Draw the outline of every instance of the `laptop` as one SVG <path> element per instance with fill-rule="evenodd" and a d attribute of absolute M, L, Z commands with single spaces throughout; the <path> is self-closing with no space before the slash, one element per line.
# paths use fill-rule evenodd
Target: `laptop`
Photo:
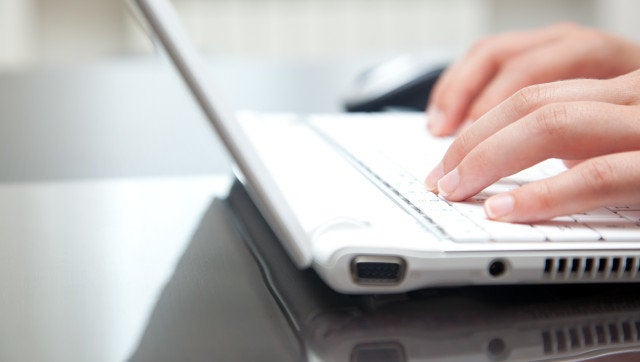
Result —
<path fill-rule="evenodd" d="M 636 282 L 640 277 L 640 205 L 617 205 L 530 225 L 495 222 L 486 219 L 481 203 L 489 196 L 564 171 L 560 160 L 549 160 L 500 181 L 465 202 L 449 202 L 426 190 L 423 181 L 429 169 L 439 161 L 452 140 L 432 137 L 426 132 L 424 114 L 340 114 L 314 115 L 243 113 L 231 112 L 213 89 L 202 61 L 183 29 L 172 5 L 166 0 L 135 0 L 152 32 L 170 57 L 234 161 L 237 176 L 297 267 L 312 268 L 334 290 L 344 293 L 397 293 L 434 286 L 514 284 Z"/>

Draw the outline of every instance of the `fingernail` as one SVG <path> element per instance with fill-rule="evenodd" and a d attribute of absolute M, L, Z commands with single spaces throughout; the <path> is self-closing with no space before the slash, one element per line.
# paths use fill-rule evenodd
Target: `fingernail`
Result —
<path fill-rule="evenodd" d="M 428 128 L 431 133 L 435 134 L 439 134 L 445 121 L 444 113 L 437 108 L 431 106 L 428 111 Z"/>
<path fill-rule="evenodd" d="M 490 219 L 499 219 L 503 218 L 509 214 L 513 211 L 515 202 L 514 197 L 510 194 L 498 194 L 486 200 L 484 207 L 486 213 Z"/>
<path fill-rule="evenodd" d="M 428 175 L 425 180 L 425 184 L 427 188 L 431 191 L 432 191 L 436 190 L 438 186 L 438 182 L 444 175 L 444 171 L 442 162 L 440 162 Z"/>
<path fill-rule="evenodd" d="M 446 198 L 449 195 L 455 191 L 458 186 L 460 182 L 459 172 L 458 172 L 457 168 L 452 171 L 439 180 L 437 184 L 440 195 Z"/>

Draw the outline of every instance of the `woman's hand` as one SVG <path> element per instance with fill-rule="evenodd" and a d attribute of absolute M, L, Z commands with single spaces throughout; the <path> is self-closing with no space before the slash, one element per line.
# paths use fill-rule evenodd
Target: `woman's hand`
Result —
<path fill-rule="evenodd" d="M 429 120 L 428 128 L 434 135 L 448 135 L 454 133 L 460 126 L 476 120 L 492 108 L 525 86 L 575 78 L 590 78 L 605 79 L 621 75 L 640 68 L 640 46 L 617 37 L 595 30 L 571 24 L 561 24 L 533 31 L 501 34 L 479 41 L 464 57 L 448 69 L 434 87 L 428 108 Z"/>
<path fill-rule="evenodd" d="M 465 200 L 496 181 L 549 158 L 559 158 L 584 161 L 556 176 L 522 186 L 518 189 L 491 197 L 485 202 L 485 211 L 491 219 L 513 222 L 530 222 L 588 210 L 602 206 L 640 203 L 640 70 L 616 78 L 605 80 L 579 79 L 529 86 L 519 91 L 491 110 L 463 131 L 448 149 L 442 161 L 426 179 L 427 186 L 438 190 L 446 198 L 452 201 Z"/>

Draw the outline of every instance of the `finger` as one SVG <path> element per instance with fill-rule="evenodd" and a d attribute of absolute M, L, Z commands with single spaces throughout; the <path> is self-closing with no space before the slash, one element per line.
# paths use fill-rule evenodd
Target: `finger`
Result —
<path fill-rule="evenodd" d="M 508 61 L 504 65 L 492 80 L 478 96 L 471 107 L 467 118 L 477 119 L 499 103 L 518 90 L 526 86 L 530 85 L 575 78 L 586 78 L 605 79 L 621 73 L 606 65 L 611 63 L 608 59 L 612 54 L 599 48 L 598 42 L 588 37 L 593 44 L 586 46 L 572 38 L 554 42 L 535 48 Z M 600 58 L 599 61 L 593 61 L 594 57 Z M 561 56 L 565 54 L 570 54 L 570 56 Z"/>
<path fill-rule="evenodd" d="M 470 107 L 467 118 L 476 120 L 492 108 L 526 86 L 574 78 L 578 76 L 585 77 L 597 76 L 597 74 L 579 73 L 582 68 L 580 63 L 584 62 L 584 57 L 575 55 L 582 51 L 580 44 L 569 43 L 565 41 L 557 41 L 536 48 L 519 55 L 507 61 L 490 82 L 478 95 Z M 563 54 L 571 54 L 571 56 L 563 56 Z"/>
<path fill-rule="evenodd" d="M 497 56 L 489 53 L 485 53 L 471 59 L 464 59 L 456 64 L 447 72 L 446 77 L 439 81 L 434 90 L 432 103 L 428 108 L 428 128 L 431 133 L 435 135 L 442 136 L 452 134 L 458 127 L 462 121 L 462 116 L 471 101 L 482 88 L 493 77 L 499 66 Z M 468 79 L 459 85 L 457 80 L 461 75 Z M 477 73 L 471 74 L 471 69 L 481 69 Z M 455 99 L 446 98 L 454 92 Z"/>
<path fill-rule="evenodd" d="M 609 205 L 622 205 L 637 204 L 640 200 L 640 150 L 631 152 L 612 154 L 591 159 L 583 162 L 557 176 L 528 184 L 508 193 L 493 196 L 485 202 L 485 211 L 488 217 L 495 220 L 514 222 L 531 222 L 550 219 L 557 216 L 578 213 Z"/>
<path fill-rule="evenodd" d="M 560 25 L 535 31 L 503 34 L 478 42 L 466 56 L 455 64 L 437 83 L 432 94 L 429 105 L 429 130 L 436 135 L 444 135 L 452 133 L 462 121 L 472 101 L 492 78 L 503 62 L 516 54 L 556 39 L 561 35 L 563 29 Z"/>
<path fill-rule="evenodd" d="M 577 100 L 588 100 L 621 104 L 628 104 L 633 103 L 634 92 L 625 92 L 623 84 L 626 79 L 615 79 L 606 81 L 598 80 L 574 80 L 536 85 L 524 88 L 491 110 L 477 121 L 471 124 L 455 139 L 446 152 L 442 160 L 429 174 L 425 181 L 425 185 L 431 190 L 435 190 L 438 182 L 445 174 L 453 170 L 468 153 L 486 139 L 508 125 L 522 118 L 528 114 L 545 105 L 554 102 L 571 102 Z"/>
<path fill-rule="evenodd" d="M 466 156 L 457 167 L 438 182 L 438 189 L 443 196 L 452 201 L 463 200 L 475 194 L 496 181 L 549 158 L 568 158 L 572 159 L 589 158 L 610 153 L 640 149 L 640 122 L 636 121 L 640 110 L 639 106 L 623 106 L 597 102 L 573 102 L 548 105 L 528 115 L 523 119 L 504 128 L 481 143 Z"/>

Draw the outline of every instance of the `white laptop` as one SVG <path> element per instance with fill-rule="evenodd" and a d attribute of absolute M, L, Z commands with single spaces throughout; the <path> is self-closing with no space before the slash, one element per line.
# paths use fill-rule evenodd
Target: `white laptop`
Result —
<path fill-rule="evenodd" d="M 313 268 L 330 287 L 343 293 L 397 293 L 425 287 L 488 284 L 624 282 L 640 281 L 640 205 L 613 206 L 532 225 L 510 224 L 486 220 L 481 202 L 488 196 L 563 171 L 562 162 L 550 160 L 498 182 L 466 202 L 450 203 L 427 191 L 423 184 L 426 174 L 441 158 L 451 140 L 431 137 L 426 130 L 424 114 L 344 114 L 304 116 L 288 114 L 231 113 L 217 97 L 202 62 L 184 31 L 174 10 L 168 0 L 136 0 L 150 27 L 172 60 L 235 161 L 238 176 L 248 190 L 253 200 L 278 237 L 291 258 L 299 268 Z"/>

